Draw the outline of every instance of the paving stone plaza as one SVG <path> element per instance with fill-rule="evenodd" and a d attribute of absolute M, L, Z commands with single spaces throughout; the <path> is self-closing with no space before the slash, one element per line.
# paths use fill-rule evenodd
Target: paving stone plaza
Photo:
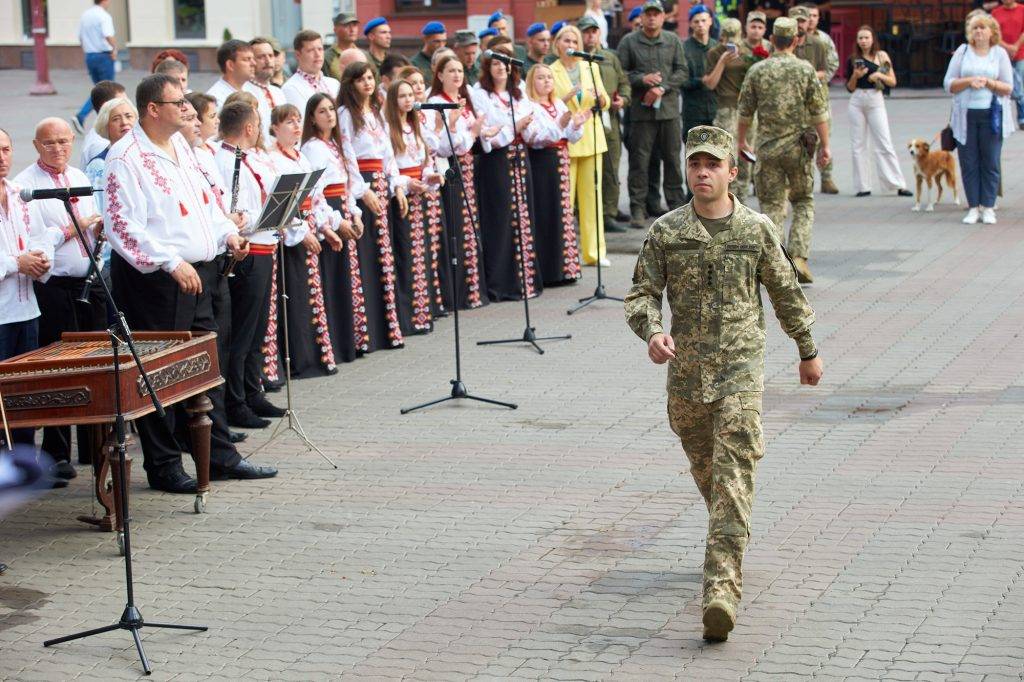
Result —
<path fill-rule="evenodd" d="M 472 393 L 520 404 L 514 411 L 473 403 L 447 404 L 403 417 L 400 408 L 447 394 L 453 372 L 452 323 L 443 319 L 433 334 L 340 368 L 338 376 L 297 382 L 295 400 L 304 425 L 338 469 L 288 437 L 254 459 L 280 467 L 278 479 L 215 484 L 205 515 L 193 514 L 192 499 L 148 490 L 138 453 L 131 493 L 137 604 L 150 621 L 208 624 L 209 632 L 143 631 L 156 680 L 301 680 L 341 679 L 776 680 L 1003 680 L 1024 678 L 1024 240 L 1020 169 L 1024 135 L 1006 141 L 998 225 L 961 225 L 962 210 L 943 203 L 932 213 L 911 213 L 912 199 L 883 196 L 853 198 L 845 93 L 833 90 L 835 168 L 841 196 L 818 196 L 809 295 L 826 374 L 818 388 L 799 387 L 796 350 L 770 315 L 764 419 L 767 453 L 760 465 L 740 620 L 728 643 L 710 646 L 701 639 L 700 592 L 707 513 L 665 415 L 664 368 L 649 364 L 644 344 L 626 328 L 620 303 L 600 302 L 569 318 L 564 310 L 595 287 L 593 268 L 576 287 L 549 289 L 530 308 L 539 335 L 572 333 L 572 340 L 547 343 L 543 357 L 521 344 L 482 348 L 476 341 L 522 334 L 522 305 L 496 304 L 463 316 L 464 377 Z M 136 679 L 142 672 L 129 634 L 119 632 L 43 649 L 42 640 L 116 621 L 124 605 L 123 565 L 113 538 L 74 521 L 92 508 L 88 468 L 69 485 L 0 520 L 0 560 L 11 567 L 0 579 L 0 680 Z M 84 92 L 81 72 L 58 72 L 56 98 L 29 98 L 30 72 L 0 71 L 0 124 L 14 134 L 16 171 L 33 161 L 31 126 L 46 114 L 69 114 Z M 888 102 L 893 135 L 909 184 L 913 181 L 906 141 L 937 134 L 950 104 L 938 91 L 903 91 Z M 614 236 L 605 282 L 612 294 L 626 293 L 641 233 Z M 255 431 L 243 451 L 252 452 L 268 434 Z M 198 73 L 192 87 L 205 89 L 213 77 Z"/>

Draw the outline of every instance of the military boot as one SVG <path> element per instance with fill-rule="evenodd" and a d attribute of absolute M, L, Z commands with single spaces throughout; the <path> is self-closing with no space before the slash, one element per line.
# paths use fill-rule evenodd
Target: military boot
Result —
<path fill-rule="evenodd" d="M 703 639 L 710 642 L 723 642 L 727 640 L 730 631 L 734 628 L 736 617 L 734 608 L 723 599 L 716 599 L 711 601 L 704 610 L 703 617 Z"/>
<path fill-rule="evenodd" d="M 812 283 L 814 281 L 813 276 L 809 268 L 808 263 L 806 258 L 798 257 L 794 257 L 793 261 L 797 274 L 798 282 L 802 284 Z"/>
<path fill-rule="evenodd" d="M 839 190 L 834 182 L 831 177 L 825 177 L 823 176 L 821 180 L 821 192 L 825 194 L 838 194 Z"/>
<path fill-rule="evenodd" d="M 643 210 L 637 207 L 632 209 L 630 223 L 630 227 L 636 229 L 646 229 L 646 217 Z"/>

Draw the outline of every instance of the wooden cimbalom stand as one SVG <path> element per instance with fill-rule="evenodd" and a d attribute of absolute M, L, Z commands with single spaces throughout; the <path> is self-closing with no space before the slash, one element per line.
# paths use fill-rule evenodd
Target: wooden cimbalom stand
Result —
<path fill-rule="evenodd" d="M 64 333 L 60 342 L 0 362 L 0 388 L 8 424 L 11 429 L 69 425 L 94 425 L 98 428 L 95 443 L 103 445 L 95 451 L 93 461 L 96 497 L 106 512 L 101 518 L 82 516 L 77 518 L 107 531 L 122 531 L 117 480 L 109 484 L 107 478 L 117 476 L 118 469 L 111 460 L 115 452 L 112 427 L 116 412 L 112 350 L 108 332 Z M 213 406 L 204 392 L 224 382 L 219 371 L 215 332 L 137 332 L 133 334 L 141 359 L 159 399 L 165 407 L 184 401 L 190 418 L 188 423 L 198 482 L 195 512 L 204 511 L 209 488 L 210 435 L 212 423 L 208 415 Z M 121 398 L 125 420 L 133 420 L 152 413 L 154 409 L 138 368 L 125 346 L 120 346 Z M 130 473 L 130 459 L 126 459 L 126 471 Z"/>

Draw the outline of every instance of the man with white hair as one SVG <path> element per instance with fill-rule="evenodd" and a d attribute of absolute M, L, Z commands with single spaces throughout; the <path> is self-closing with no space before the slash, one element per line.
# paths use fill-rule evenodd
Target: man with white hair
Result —
<path fill-rule="evenodd" d="M 63 202 L 51 199 L 35 202 L 45 225 L 56 229 L 48 230 L 54 250 L 52 265 L 49 271 L 34 283 L 35 294 L 41 313 L 39 321 L 39 345 L 46 345 L 60 340 L 62 332 L 103 330 L 107 323 L 106 298 L 101 286 L 91 287 L 88 303 L 77 303 L 90 270 L 90 261 L 97 239 L 103 228 L 103 220 L 91 195 L 70 198 L 71 209 L 86 237 L 87 245 L 81 243 Z M 61 118 L 44 118 L 37 124 L 33 141 L 38 158 L 15 178 L 15 183 L 24 188 L 33 190 L 90 186 L 90 181 L 83 171 L 69 165 L 75 136 L 69 124 Z M 71 435 L 69 426 L 48 426 L 43 429 L 42 448 L 56 461 L 56 475 L 69 480 L 77 475 L 70 461 Z M 79 458 L 89 462 L 91 439 L 87 427 L 78 427 Z"/>

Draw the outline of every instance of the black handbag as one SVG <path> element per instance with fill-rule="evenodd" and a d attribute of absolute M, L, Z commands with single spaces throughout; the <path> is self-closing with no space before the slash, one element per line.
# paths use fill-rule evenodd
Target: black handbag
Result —
<path fill-rule="evenodd" d="M 956 143 L 951 126 L 947 125 L 940 133 L 940 148 L 944 151 L 951 152 L 956 149 Z"/>

